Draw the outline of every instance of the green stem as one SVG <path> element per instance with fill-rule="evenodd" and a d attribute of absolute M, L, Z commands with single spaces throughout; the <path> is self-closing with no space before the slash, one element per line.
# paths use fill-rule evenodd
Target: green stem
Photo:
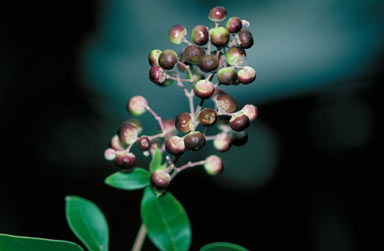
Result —
<path fill-rule="evenodd" d="M 140 251 L 144 243 L 147 231 L 146 226 L 142 223 L 137 234 L 134 244 L 131 250 L 132 251 Z"/>

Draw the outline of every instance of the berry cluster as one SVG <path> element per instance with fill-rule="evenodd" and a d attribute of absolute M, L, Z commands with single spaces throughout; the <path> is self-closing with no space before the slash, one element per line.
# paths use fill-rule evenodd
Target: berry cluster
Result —
<path fill-rule="evenodd" d="M 127 111 L 134 116 L 139 116 L 147 111 L 151 113 L 158 122 L 160 127 L 160 134 L 148 136 L 139 136 L 143 128 L 138 119 L 129 119 L 120 124 L 117 134 L 111 139 L 110 146 L 105 153 L 106 159 L 113 160 L 118 167 L 129 169 L 135 165 L 135 155 L 130 151 L 135 142 L 141 151 L 147 156 L 159 149 L 162 153 L 167 152 L 166 161 L 162 168 L 152 172 L 150 179 L 153 186 L 159 189 L 164 189 L 169 186 L 171 180 L 176 174 L 185 169 L 194 166 L 203 165 L 208 174 L 215 175 L 223 172 L 223 161 L 216 155 L 212 155 L 201 161 L 193 162 L 177 167 L 176 163 L 179 158 L 186 150 L 197 151 L 204 147 L 207 141 L 212 140 L 215 148 L 221 152 L 228 151 L 231 145 L 240 146 L 246 143 L 248 134 L 244 131 L 258 115 L 258 110 L 254 105 L 248 104 L 238 111 L 236 99 L 223 90 L 218 86 L 248 84 L 254 81 L 256 77 L 256 71 L 251 67 L 246 65 L 246 50 L 254 44 L 252 33 L 244 27 L 249 27 L 249 22 L 233 16 L 227 20 L 225 27 L 219 24 L 226 18 L 227 12 L 223 7 L 215 7 L 209 13 L 209 18 L 216 25 L 210 29 L 202 25 L 195 26 L 191 33 L 192 42 L 188 41 L 186 28 L 181 25 L 176 25 L 170 28 L 168 36 L 171 43 L 179 45 L 183 43 L 188 44 L 181 52 L 177 53 L 171 49 L 163 50 L 155 49 L 150 52 L 148 58 L 151 68 L 149 72 L 149 79 L 154 83 L 160 86 L 168 86 L 175 82 L 183 91 L 189 102 L 189 112 L 182 112 L 173 119 L 164 120 L 152 110 L 145 98 L 141 96 L 134 96 L 127 102 Z M 207 136 L 208 129 L 216 124 L 219 132 L 215 135 Z M 202 108 L 207 100 L 212 100 L 212 107 Z M 199 103 L 195 108 L 194 101 L 195 96 L 200 99 Z M 189 89 L 184 83 L 191 85 Z M 179 75 L 183 73 L 184 79 Z M 200 131 L 196 130 L 201 125 Z M 211 50 L 212 45 L 215 49 Z"/>

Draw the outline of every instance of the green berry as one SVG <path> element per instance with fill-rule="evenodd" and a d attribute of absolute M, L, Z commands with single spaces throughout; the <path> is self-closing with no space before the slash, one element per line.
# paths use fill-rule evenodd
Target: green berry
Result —
<path fill-rule="evenodd" d="M 187 31 L 184 26 L 180 25 L 176 25 L 170 28 L 168 36 L 171 43 L 178 45 L 181 44 L 184 40 L 184 38 L 187 33 Z"/>
<path fill-rule="evenodd" d="M 221 173 L 224 169 L 224 167 L 222 159 L 216 155 L 211 155 L 206 159 L 206 163 L 204 164 L 204 168 L 208 174 L 212 175 L 216 175 Z"/>
<path fill-rule="evenodd" d="M 231 67 L 225 67 L 221 69 L 220 69 L 218 73 L 218 79 L 221 84 L 228 85 L 235 84 L 237 80 L 237 73 L 235 69 Z"/>
<path fill-rule="evenodd" d="M 246 55 L 245 51 L 243 49 L 236 47 L 231 47 L 226 53 L 226 63 L 232 66 L 237 66 L 241 65 L 245 63 Z"/>
<path fill-rule="evenodd" d="M 150 66 L 154 66 L 159 65 L 159 57 L 161 53 L 161 50 L 157 49 L 155 49 L 151 51 L 148 56 L 148 59 Z"/>
<path fill-rule="evenodd" d="M 224 27 L 215 27 L 217 28 L 212 28 L 210 31 L 211 43 L 216 46 L 218 47 L 222 47 L 226 45 L 228 43 L 229 39 L 229 31 Z"/>
<path fill-rule="evenodd" d="M 142 96 L 135 96 L 131 98 L 130 98 L 127 104 L 127 111 L 133 115 L 135 116 L 139 116 L 146 112 L 146 110 L 145 106 L 147 106 L 147 102 L 145 98 Z"/>

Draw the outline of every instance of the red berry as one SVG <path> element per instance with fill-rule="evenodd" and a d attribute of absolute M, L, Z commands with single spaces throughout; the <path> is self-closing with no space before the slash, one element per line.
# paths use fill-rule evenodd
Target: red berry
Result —
<path fill-rule="evenodd" d="M 141 136 L 138 140 L 137 143 L 140 150 L 145 151 L 149 150 L 151 147 L 151 142 L 149 138 L 150 137 L 145 136 Z"/>
<path fill-rule="evenodd" d="M 181 113 L 176 117 L 175 124 L 176 129 L 183 133 L 188 133 L 192 130 L 193 126 L 193 120 L 191 114 L 186 112 L 182 112 L 184 113 Z"/>
<path fill-rule="evenodd" d="M 166 172 L 163 170 L 157 170 L 151 174 L 150 179 L 151 182 L 153 186 L 157 187 L 155 188 L 163 189 L 167 188 L 170 184 L 171 180 L 171 176 Z"/>
<path fill-rule="evenodd" d="M 211 21 L 218 22 L 222 21 L 226 18 L 227 12 L 225 8 L 221 6 L 219 6 L 214 8 L 209 12 L 209 16 L 208 17 Z"/>
<path fill-rule="evenodd" d="M 184 138 L 185 147 L 190 150 L 195 151 L 199 150 L 200 149 L 205 145 L 206 141 L 205 135 L 197 131 L 193 132 L 192 132 L 186 135 Z"/>
<path fill-rule="evenodd" d="M 159 85 L 161 85 L 165 82 L 166 78 L 166 74 L 165 74 L 163 69 L 160 66 L 156 65 L 158 66 L 153 66 L 150 70 L 149 75 L 149 79 L 153 82 Z"/>
<path fill-rule="evenodd" d="M 196 44 L 202 46 L 200 45 L 204 45 L 208 42 L 209 38 L 209 33 L 208 28 L 202 25 L 197 25 L 197 27 L 196 25 L 192 31 L 192 41 Z"/>
<path fill-rule="evenodd" d="M 250 125 L 250 121 L 248 117 L 246 115 L 242 114 L 238 115 L 233 115 L 230 120 L 230 127 L 235 131 L 242 131 L 246 129 Z"/>
<path fill-rule="evenodd" d="M 116 166 L 121 168 L 128 169 L 132 168 L 135 164 L 135 161 L 136 159 L 134 154 L 130 152 L 120 151 L 115 153 L 117 154 L 116 155 L 114 161 Z"/>
<path fill-rule="evenodd" d="M 242 26 L 242 22 L 240 18 L 236 17 L 232 17 L 229 19 L 228 20 L 226 24 L 226 27 L 230 33 L 235 33 L 241 30 Z"/>

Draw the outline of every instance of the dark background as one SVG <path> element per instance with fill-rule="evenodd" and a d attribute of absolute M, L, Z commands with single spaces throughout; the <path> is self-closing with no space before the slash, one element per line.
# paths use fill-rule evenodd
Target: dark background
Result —
<path fill-rule="evenodd" d="M 269 99 L 247 98 L 248 103 L 257 104 L 261 116 L 249 130 L 250 136 L 261 125 L 273 133 L 271 138 L 276 147 L 274 170 L 266 180 L 255 185 L 241 186 L 241 181 L 232 181 L 227 177 L 209 177 L 200 169 L 193 169 L 177 178 L 170 190 L 181 201 L 189 215 L 193 231 L 192 251 L 204 244 L 215 241 L 227 241 L 240 244 L 252 250 L 278 250 L 282 249 L 307 250 L 366 250 L 377 249 L 376 242 L 381 237 L 373 229 L 378 223 L 379 210 L 376 205 L 382 198 L 379 192 L 382 183 L 379 172 L 382 167 L 381 112 L 378 108 L 382 99 L 384 48 L 382 43 L 373 56 L 363 62 L 364 72 L 334 79 L 327 78 L 325 85 L 309 92 L 285 95 Z M 140 224 L 139 209 L 141 191 L 127 192 L 107 187 L 103 182 L 104 178 L 117 169 L 103 158 L 103 152 L 122 117 L 100 108 L 112 98 L 98 89 L 92 89 L 83 56 L 91 36 L 97 33 L 103 24 L 100 18 L 108 3 L 85 0 L 69 2 L 33 1 L 29 2 L 1 1 L 0 6 L 0 124 L 2 139 L 0 197 L 0 233 L 68 240 L 80 243 L 67 227 L 64 214 L 64 197 L 72 193 L 93 200 L 103 210 L 109 222 L 111 250 L 126 250 L 130 248 Z M 265 147 L 262 143 L 237 149 L 237 155 L 246 159 L 248 169 L 256 169 L 264 162 L 258 162 L 257 153 Z M 218 2 L 212 1 L 207 5 L 197 0 L 204 14 Z M 130 70 L 131 74 L 145 83 L 147 75 Z M 137 54 L 145 60 L 148 52 L 139 50 Z M 154 250 L 152 244 L 147 240 L 144 250 Z M 150 92 L 158 94 L 156 87 L 150 84 Z M 227 152 L 232 164 L 238 161 Z M 225 167 L 232 170 L 239 167 L 235 164 Z M 133 40 L 140 36 L 130 32 Z M 172 11 L 168 15 L 172 21 Z M 124 107 L 114 107 L 119 111 Z"/>

